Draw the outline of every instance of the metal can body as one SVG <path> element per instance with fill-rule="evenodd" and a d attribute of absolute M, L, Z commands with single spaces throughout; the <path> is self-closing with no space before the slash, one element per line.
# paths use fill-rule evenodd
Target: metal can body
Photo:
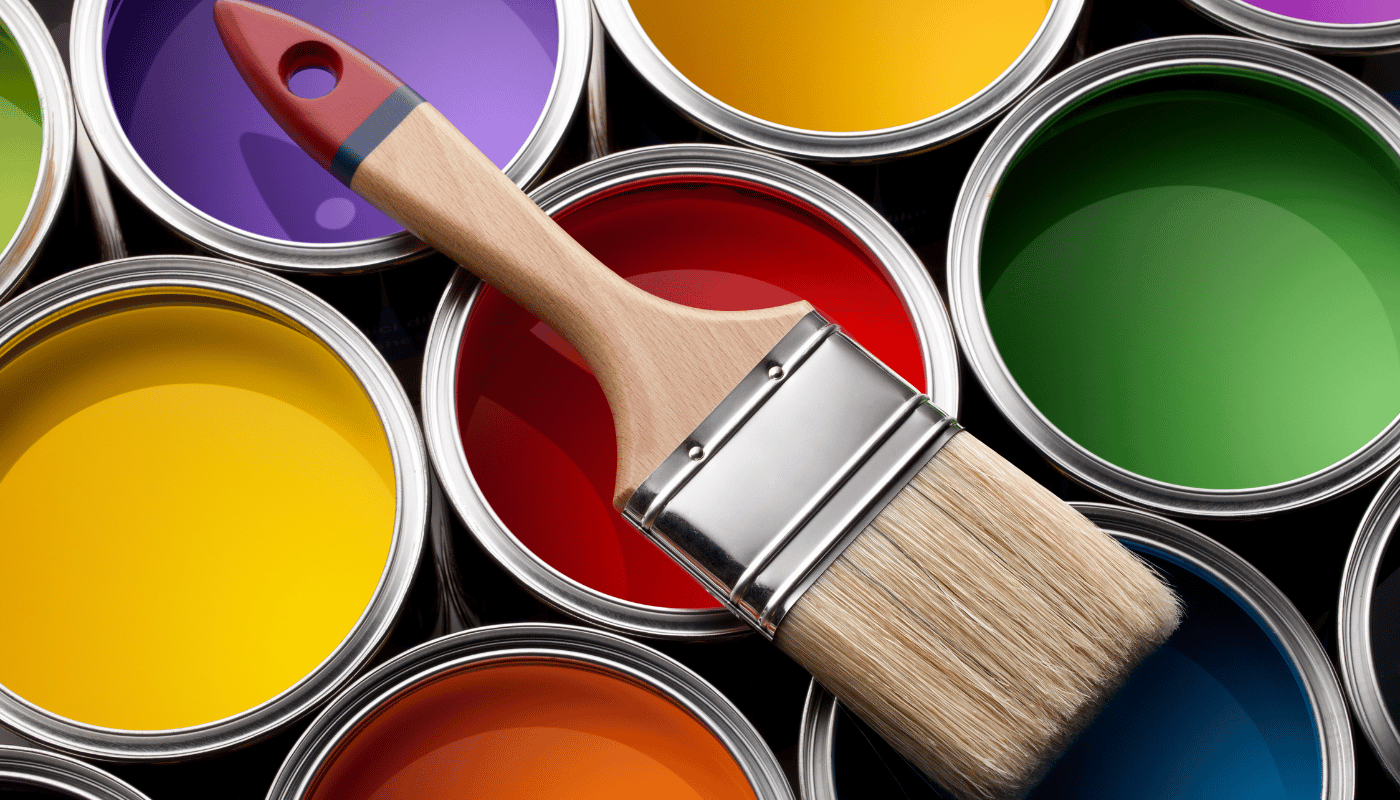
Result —
<path fill-rule="evenodd" d="M 336 181 L 291 143 L 257 104 L 220 50 L 208 3 L 180 8 L 153 2 L 135 5 L 83 0 L 74 6 L 71 53 L 78 106 L 99 154 L 121 184 L 154 216 L 181 236 L 218 255 L 283 270 L 317 273 L 358 271 L 385 267 L 425 255 L 426 247 Z M 434 11 L 449 20 L 423 32 L 421 15 L 404 16 L 396 8 L 370 3 L 352 12 L 341 4 L 298 8 L 313 23 L 315 14 L 357 26 L 366 51 L 399 74 L 477 138 L 479 144 L 521 187 L 534 183 L 562 144 L 581 100 L 591 44 L 589 9 L 584 0 L 532 0 L 526 3 L 440 4 Z M 471 49 L 436 40 L 454 33 L 484 37 Z M 453 78 L 454 65 L 470 72 L 475 89 L 463 89 L 464 77 Z M 329 91 L 312 85 L 304 91 Z"/>
<path fill-rule="evenodd" d="M 995 405 L 1015 428 L 1058 468 L 1096 491 L 1126 502 L 1184 516 L 1209 517 L 1257 517 L 1317 503 L 1353 489 L 1380 474 L 1400 452 L 1400 433 L 1390 412 L 1377 408 L 1377 418 L 1344 443 L 1340 439 L 1324 457 L 1309 456 L 1309 463 L 1268 474 L 1206 480 L 1181 471 L 1155 473 L 1119 455 L 1105 455 L 1068 433 L 1063 407 L 1054 416 L 1028 394 L 1024 378 L 1007 365 L 1011 355 L 1026 359 L 998 343 L 988 314 L 986 280 L 997 280 L 1010 270 L 983 255 L 999 241 L 987 233 L 1019 165 L 1045 141 L 1085 119 L 1104 119 L 1095 103 L 1144 103 L 1198 86 L 1203 89 L 1232 103 L 1281 104 L 1270 92 L 1311 105 L 1339 127 L 1317 141 L 1334 143 L 1359 142 L 1381 171 L 1394 170 L 1393 155 L 1400 147 L 1400 119 L 1383 99 L 1351 77 L 1311 57 L 1275 45 L 1230 37 L 1177 37 L 1127 45 L 1082 62 L 1041 87 L 1011 113 L 990 137 L 963 185 L 947 247 L 950 307 L 964 352 Z M 1176 450 L 1145 438 L 1132 446 L 1151 457 L 1182 452 L 1204 467 L 1210 461 L 1200 454 L 1234 448 L 1217 439 Z M 1215 376 L 1176 385 L 1203 409 L 1225 396 L 1222 380 Z M 1144 233 L 1174 242 L 1198 242 L 1206 254 L 1225 252 L 1217 240 L 1185 228 L 1164 234 Z M 1175 323 L 1141 323 L 1143 331 L 1154 330 L 1165 348 L 1171 349 L 1190 332 Z M 1144 407 L 1130 404 L 1126 389 L 1115 394 L 1094 393 L 1113 413 L 1136 414 Z M 1286 431 L 1259 433 L 1256 441 L 1277 440 L 1282 455 L 1302 458 Z M 1115 357 L 1125 363 L 1144 351 L 1123 343 L 1122 349 L 1103 349 L 1105 363 Z M 1240 315 L 1233 330 L 1247 333 L 1264 329 L 1257 320 Z M 1049 355 L 1076 364 L 1088 364 L 1076 349 L 1063 349 Z M 1106 260 L 1094 280 L 1130 273 L 1127 269 L 1112 271 Z M 1219 137 L 1231 147 L 1253 147 L 1253 139 Z M 1102 241 L 1106 227 L 1075 241 Z M 1115 298 L 1100 305 L 1106 316 L 1120 306 Z M 1070 195 L 1067 185 L 1042 186 L 1043 190 Z M 1139 323 L 1133 313 L 1118 314 L 1128 327 Z M 1108 155 L 1087 156 L 1107 169 Z M 1168 252 L 1167 246 L 1156 244 L 1141 253 Z M 1286 161 L 1273 163 L 1278 174 L 1287 175 Z M 1159 262 L 1174 270 L 1188 261 Z M 1154 415 L 1152 425 L 1165 425 L 1166 417 Z M 1045 330 L 1047 334 L 1070 328 L 1060 324 Z M 1117 176 L 1129 174 L 1114 161 Z M 1268 374 L 1281 379 L 1288 368 Z M 1095 192 L 1107 184 L 1086 184 Z M 1145 419 L 1133 429 L 1147 431 Z M 1288 353 L 1279 350 L 1278 358 L 1287 362 Z M 1338 186 L 1354 185 L 1338 177 Z M 1339 393 L 1346 382 L 1333 382 Z"/>
<path fill-rule="evenodd" d="M 12 199 L 22 202 L 25 209 L 7 239 L 0 241 L 0 298 L 9 293 L 36 260 L 66 195 L 74 157 L 76 118 L 66 72 L 55 46 L 37 13 L 24 0 L 4 0 L 0 5 L 0 36 L 6 31 L 19 50 L 0 61 L 0 70 L 13 71 L 17 74 L 0 76 L 5 83 L 30 81 L 39 107 L 40 144 L 34 185 L 23 195 Z M 24 158 L 17 153 L 0 151 L 0 160 L 12 165 Z M 25 112 L 9 102 L 9 114 Z M 0 219 L 0 230 L 6 229 L 8 220 Z M 6 52 L 10 49 L 6 42 L 0 41 Z M 27 69 L 27 76 L 18 73 Z"/>
<path fill-rule="evenodd" d="M 539 188 L 532 196 L 547 213 L 574 213 L 596 207 L 601 226 L 612 208 L 628 214 L 628 197 L 665 198 L 677 209 L 691 197 L 706 198 L 721 192 L 723 207 L 740 209 L 737 217 L 715 217 L 705 205 L 683 220 L 677 211 L 655 212 L 672 216 L 617 229 L 613 241 L 626 234 L 656 251 L 658 275 L 635 278 L 657 292 L 697 274 L 677 267 L 675 248 L 690 247 L 659 238 L 658 228 L 687 226 L 684 233 L 700 240 L 748 225 L 747 247 L 784 247 L 796 241 L 782 225 L 799 226 L 807 245 L 838 248 L 840 258 L 859 257 L 867 300 L 873 285 L 876 299 L 887 313 L 907 315 L 908 323 L 865 320 L 876 333 L 889 332 L 911 382 L 923 383 L 936 404 L 951 415 L 958 405 L 957 361 L 947 317 L 927 272 L 891 227 L 854 196 L 809 170 L 769 156 L 721 145 L 660 146 L 618 154 L 575 169 Z M 477 400 L 467 398 L 458 382 L 475 369 L 472 355 L 505 345 L 499 342 L 464 340 L 485 291 L 468 273 L 456 274 L 436 313 L 424 361 L 424 418 L 430 453 L 449 499 L 480 545 L 531 592 L 574 617 L 624 633 L 661 638 L 692 638 L 736 635 L 746 628 L 694 585 L 704 607 L 685 607 L 659 600 L 633 600 L 566 574 L 551 553 L 531 550 L 525 530 L 512 532 L 481 486 L 484 480 L 506 481 L 492 465 L 468 463 L 463 416 Z M 737 252 L 726 266 L 722 252 L 716 262 L 695 265 L 716 272 L 694 279 L 693 295 L 671 299 L 738 309 L 777 305 L 802 292 L 804 276 L 796 262 L 783 279 L 791 292 L 746 273 Z M 560 416 L 575 412 L 567 394 L 555 396 L 549 420 L 535 420 L 525 436 L 570 436 L 567 431 L 588 429 L 596 435 L 587 459 L 601 463 L 615 452 L 605 407 L 595 408 L 597 419 Z M 689 585 L 690 579 L 632 530 L 624 530 L 644 552 Z M 528 369 L 511 384 L 532 397 L 552 392 L 547 385 L 536 386 L 539 375 Z M 547 530 L 551 541 L 567 542 L 578 536 L 581 525 Z M 814 271 L 827 293 L 843 293 L 839 278 Z M 511 483 L 545 490 L 538 476 L 510 478 Z M 537 333 L 551 350 L 562 344 L 546 333 Z M 610 490 L 612 475 L 593 477 Z M 570 379 L 592 383 L 592 377 L 582 373 Z M 616 517 L 609 503 L 599 514 Z"/>
<path fill-rule="evenodd" d="M 1182 584 L 1187 601 L 1185 623 L 1159 654 L 1149 657 L 1028 798 L 1075 797 L 1189 797 L 1244 796 L 1257 793 L 1339 800 L 1352 797 L 1355 779 L 1351 737 L 1345 703 L 1325 652 L 1301 615 L 1269 580 L 1237 555 L 1192 529 L 1149 513 L 1103 504 L 1077 503 L 1075 508 L 1157 568 L 1196 585 Z M 854 724 L 833 696 L 813 681 L 804 712 L 799 749 L 799 772 L 804 800 L 836 800 L 839 788 L 863 785 L 905 791 L 909 797 L 942 797 L 919 773 Z M 1242 737 L 1228 733 L 1237 725 Z"/>
<path fill-rule="evenodd" d="M 387 524 L 376 544 L 387 557 L 368 561 L 362 586 L 369 599 L 362 607 L 353 597 L 346 602 L 344 619 L 353 623 L 346 634 L 327 628 L 327 635 L 338 640 L 310 671 L 280 692 L 270 692 L 252 707 L 203 723 L 154 730 L 137 725 L 102 725 L 79 721 L 40 707 L 9 688 L 0 687 L 0 721 L 35 741 L 73 754 L 119 761 L 167 761 L 221 752 L 264 737 L 305 715 L 346 684 L 374 655 L 390 632 L 407 597 L 423 546 L 429 492 L 426 459 L 414 414 L 396 378 L 366 338 L 339 313 L 307 291 L 257 269 L 201 257 L 157 256 L 111 262 L 68 273 L 14 299 L 0 312 L 0 346 L 10 364 L 52 337 L 125 311 L 190 306 L 232 311 L 280 324 L 308 340 L 360 395 L 378 430 L 370 433 L 386 450 L 393 493 L 382 507 Z M 287 559 L 278 552 L 257 551 L 249 556 L 254 564 Z M 105 351 L 88 358 L 107 369 L 117 358 Z M 190 561 L 187 570 L 219 569 L 218 562 Z M 106 401 L 100 395 L 82 400 L 92 407 Z M 225 462 L 218 454 L 207 454 L 211 466 Z M 124 547 L 119 538 L 101 546 Z"/>
<path fill-rule="evenodd" d="M 580 669 L 639 688 L 669 702 L 707 730 L 735 762 L 758 800 L 784 800 L 792 795 L 775 757 L 752 726 L 728 700 L 693 672 L 667 656 L 619 636 L 565 625 L 541 624 L 508 624 L 479 628 L 428 642 L 384 664 L 337 697 L 316 719 L 292 749 L 270 788 L 268 800 L 298 800 L 309 796 L 336 758 L 359 733 L 372 730 L 376 719 L 384 719 L 385 709 L 418 690 L 462 675 L 540 665 Z M 493 710 L 490 695 L 473 699 L 472 707 L 452 710 L 457 717 Z M 481 774 L 481 781 L 493 780 L 493 775 Z"/>

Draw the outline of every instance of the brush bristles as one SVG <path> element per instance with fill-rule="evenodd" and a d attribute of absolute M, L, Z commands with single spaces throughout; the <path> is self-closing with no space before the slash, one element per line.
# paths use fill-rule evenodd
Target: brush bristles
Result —
<path fill-rule="evenodd" d="M 969 434 L 955 436 L 800 599 L 777 629 L 776 643 L 934 781 L 964 800 L 1015 798 L 1026 792 L 1138 663 L 1173 632 L 1181 614 L 1179 600 L 1146 564 Z"/>

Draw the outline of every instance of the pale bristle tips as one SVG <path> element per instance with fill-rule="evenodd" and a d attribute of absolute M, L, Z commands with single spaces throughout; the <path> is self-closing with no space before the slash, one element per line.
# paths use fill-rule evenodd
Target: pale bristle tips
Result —
<path fill-rule="evenodd" d="M 779 626 L 776 643 L 933 780 L 963 800 L 999 800 L 1023 795 L 1142 659 L 1171 635 L 1182 613 L 1176 595 L 1136 556 L 969 434 L 955 436 L 802 597 Z"/>

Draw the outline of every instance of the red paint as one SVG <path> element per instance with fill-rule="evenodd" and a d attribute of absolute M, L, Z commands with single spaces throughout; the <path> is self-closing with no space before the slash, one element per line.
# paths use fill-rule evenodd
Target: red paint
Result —
<path fill-rule="evenodd" d="M 217 29 L 234 64 L 257 98 L 294 141 L 328 170 L 341 145 L 403 82 L 353 47 L 326 32 L 292 16 L 246 0 L 217 0 L 213 12 Z M 335 87 L 321 98 L 298 98 L 287 86 L 290 75 L 306 67 L 323 67 L 338 78 Z"/>
<path fill-rule="evenodd" d="M 529 549 L 560 572 L 600 592 L 637 603 L 672 608 L 710 608 L 719 605 L 662 552 L 629 526 L 610 505 L 616 466 L 614 428 L 603 394 L 575 351 L 549 329 L 494 290 L 484 291 L 467 322 L 458 372 L 458 414 L 467 458 L 484 496 L 509 530 Z M 805 298 L 915 386 L 923 386 L 924 369 L 916 334 L 896 292 L 873 257 L 843 229 L 789 198 L 758 186 L 712 178 L 671 178 L 588 199 L 555 215 L 561 225 L 601 261 L 636 284 L 664 298 L 700 307 L 729 310 L 769 307 Z"/>

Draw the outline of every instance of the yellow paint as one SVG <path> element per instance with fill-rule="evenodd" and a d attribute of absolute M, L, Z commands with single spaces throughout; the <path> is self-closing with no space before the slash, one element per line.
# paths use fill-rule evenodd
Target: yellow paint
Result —
<path fill-rule="evenodd" d="M 204 305 L 158 305 L 122 310 L 79 323 L 23 351 L 0 371 L 0 684 L 38 706 L 79 722 L 131 730 L 170 729 L 219 720 L 267 701 L 311 672 L 346 636 L 370 600 L 386 562 L 392 538 L 396 500 L 391 457 L 373 405 L 348 369 L 320 343 L 288 326 L 242 310 Z"/>
<path fill-rule="evenodd" d="M 761 119 L 793 127 L 822 131 L 864 131 L 909 124 L 949 109 L 983 89 L 1010 66 L 1031 41 L 1049 9 L 1051 0 L 631 0 L 631 5 L 644 30 L 663 55 L 692 82 L 722 102 Z"/>

